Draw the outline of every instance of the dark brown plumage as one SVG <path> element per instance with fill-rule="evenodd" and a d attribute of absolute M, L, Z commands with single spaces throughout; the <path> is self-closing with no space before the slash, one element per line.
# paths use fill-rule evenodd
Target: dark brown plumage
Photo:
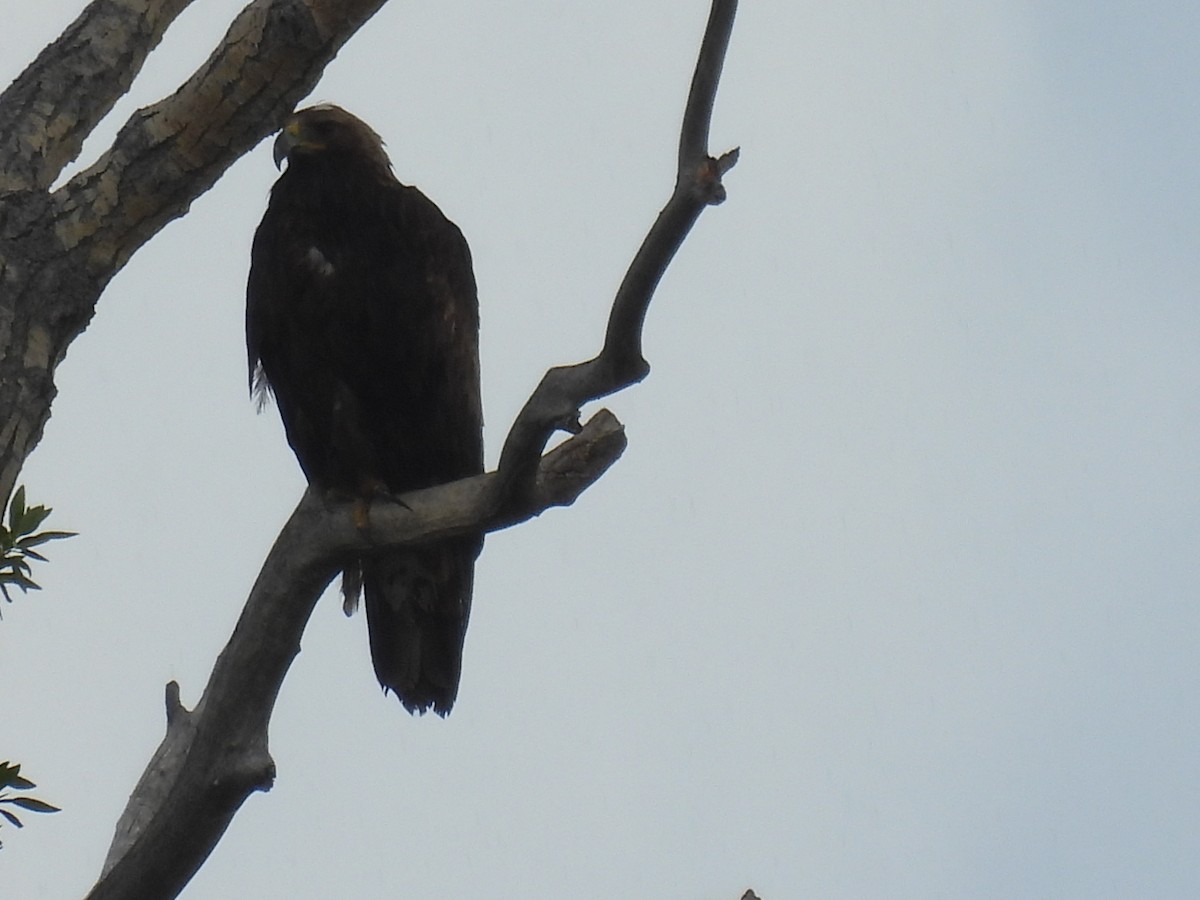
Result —
<path fill-rule="evenodd" d="M 247 301 L 247 339 L 252 389 L 275 397 L 290 443 L 311 485 L 336 495 L 363 498 L 432 486 L 482 471 L 482 421 L 479 386 L 477 298 L 469 251 L 461 232 L 419 191 L 396 180 L 380 139 L 365 123 L 338 107 L 318 105 L 293 114 L 275 144 L 276 162 L 288 159 L 254 239 Z M 483 539 L 472 537 L 366 557 L 346 564 L 342 578 L 349 612 L 361 585 L 376 676 L 411 711 L 448 713 L 456 697 L 471 599 L 474 561 Z"/>

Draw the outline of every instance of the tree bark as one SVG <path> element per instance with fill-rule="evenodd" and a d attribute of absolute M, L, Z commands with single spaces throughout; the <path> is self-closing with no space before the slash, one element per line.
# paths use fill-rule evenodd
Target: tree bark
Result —
<path fill-rule="evenodd" d="M 129 86 L 145 59 L 189 0 L 96 0 L 0 96 L 0 499 L 10 496 L 24 462 L 41 437 L 55 394 L 54 373 L 72 341 L 87 327 L 103 289 L 131 256 L 169 221 L 180 216 L 238 158 L 277 128 L 296 103 L 313 89 L 325 66 L 350 36 L 383 5 L 384 0 L 255 0 L 240 13 L 206 63 L 171 96 L 130 116 L 109 150 L 92 166 L 52 192 L 50 186 L 79 151 L 84 139 Z"/>
<path fill-rule="evenodd" d="M 206 63 L 173 95 L 134 114 L 99 161 L 52 192 L 50 186 L 189 0 L 96 0 L 0 97 L 0 424 L 0 498 L 8 496 L 50 413 L 56 365 L 89 322 L 103 288 L 137 249 L 216 181 L 230 164 L 278 126 L 297 101 L 308 93 L 341 45 L 380 7 L 385 0 L 256 0 L 244 9 Z M 631 264 L 614 301 L 602 350 L 593 360 L 549 370 L 509 430 L 497 472 L 372 504 L 368 529 L 358 527 L 351 509 L 307 492 L 274 545 L 196 709 L 183 709 L 176 684 L 167 685 L 167 734 L 131 796 L 92 898 L 175 897 L 204 861 L 249 793 L 269 788 L 275 774 L 266 739 L 271 711 L 313 606 L 346 557 L 366 552 L 517 524 L 553 505 L 568 505 L 618 458 L 626 445 L 622 426 L 606 409 L 580 427 L 581 406 L 639 381 L 650 371 L 641 349 L 642 325 L 657 282 L 704 208 L 725 198 L 721 177 L 737 160 L 736 150 L 713 159 L 706 148 L 711 113 L 737 0 L 714 0 L 684 116 L 674 190 Z M 544 456 L 546 442 L 560 429 L 575 436 Z"/>
<path fill-rule="evenodd" d="M 493 506 L 495 473 L 404 495 L 397 502 L 372 504 L 368 530 L 358 526 L 352 502 L 330 507 L 324 497 L 309 489 L 283 528 L 267 558 L 230 639 L 218 659 L 199 703 L 189 712 L 180 703 L 177 683 L 166 686 L 167 733 L 134 791 L 117 827 L 102 876 L 88 898 L 174 898 L 201 866 L 250 792 L 270 789 L 276 770 L 267 748 L 268 724 L 282 682 L 297 653 L 311 611 L 345 558 L 393 546 L 513 525 L 554 505 L 568 506 L 618 458 L 626 445 L 622 427 L 610 413 L 601 410 L 582 432 L 543 458 L 530 506 L 499 511 Z"/>

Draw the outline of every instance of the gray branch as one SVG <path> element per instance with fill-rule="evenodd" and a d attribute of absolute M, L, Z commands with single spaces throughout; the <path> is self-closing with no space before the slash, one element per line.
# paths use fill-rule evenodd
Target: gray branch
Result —
<path fill-rule="evenodd" d="M 104 872 L 88 898 L 174 898 L 203 863 L 250 792 L 271 787 L 276 769 L 267 749 L 268 724 L 281 683 L 300 648 L 301 636 L 315 604 L 347 556 L 443 537 L 512 526 L 550 507 L 569 505 L 619 457 L 626 444 L 621 424 L 603 409 L 581 432 L 542 458 L 529 506 L 497 511 L 493 505 L 495 473 L 403 495 L 394 503 L 373 503 L 367 530 L 356 526 L 352 504 L 329 505 L 319 493 L 308 491 L 280 533 L 266 559 L 232 635 L 218 659 L 199 703 L 190 712 L 180 704 L 178 684 L 167 685 L 167 734 L 138 783 L 117 826 Z"/>
<path fill-rule="evenodd" d="M 267 731 L 277 692 L 300 646 L 301 635 L 315 603 L 347 557 L 363 552 L 516 524 L 553 505 L 568 505 L 618 458 L 626 445 L 621 424 L 604 409 L 582 428 L 577 422 L 582 404 L 640 380 L 649 370 L 640 353 L 643 319 L 659 279 L 704 206 L 724 200 L 720 177 L 734 162 L 734 153 L 715 160 L 694 139 L 705 134 L 736 4 L 733 0 L 715 0 L 687 107 L 675 191 L 639 249 L 616 296 L 602 353 L 590 362 L 550 370 L 511 427 L 497 472 L 402 496 L 397 504 L 372 503 L 368 529 L 357 528 L 349 506 L 330 507 L 310 490 L 276 540 L 230 640 L 218 660 L 199 704 L 190 713 L 179 704 L 177 685 L 167 686 L 168 732 L 134 792 L 117 828 L 105 873 L 89 898 L 175 896 L 207 856 L 251 791 L 270 789 L 275 767 L 267 749 Z M 543 457 L 546 441 L 561 427 L 576 435 Z"/>
<path fill-rule="evenodd" d="M 133 115 L 98 162 L 53 193 L 47 187 L 77 154 L 84 138 L 120 95 L 187 0 L 96 0 L 59 41 L 47 48 L 0 99 L 0 404 L 0 497 L 8 496 L 49 415 L 55 366 L 90 320 L 102 290 L 133 253 L 217 180 L 234 160 L 268 134 L 310 89 L 339 48 L 385 0 L 255 0 L 243 10 L 209 60 L 175 94 Z M 641 349 L 642 323 L 658 281 L 704 207 L 725 199 L 720 177 L 736 162 L 736 151 L 713 159 L 705 147 L 715 93 L 736 6 L 735 0 L 714 0 L 683 123 L 675 189 L 630 266 L 614 301 L 603 348 L 594 360 L 550 370 L 522 410 L 505 441 L 498 472 L 407 495 L 398 504 L 373 503 L 367 530 L 356 527 L 351 510 L 308 492 L 279 535 L 196 709 L 182 707 L 177 684 L 167 686 L 167 733 L 132 795 L 92 898 L 174 897 L 203 863 L 250 792 L 270 788 L 275 769 L 266 745 L 270 714 L 312 608 L 346 556 L 458 534 L 508 527 L 555 505 L 568 505 L 618 458 L 625 446 L 621 424 L 605 410 L 580 427 L 582 405 L 642 380 L 649 370 Z M 90 98 L 79 86 L 99 64 L 106 68 Z M 548 440 L 560 428 L 576 435 L 544 456 Z"/>
<path fill-rule="evenodd" d="M 0 96 L 0 194 L 14 191 L 46 189 L 79 152 L 86 137 L 129 88 L 150 52 L 157 46 L 167 28 L 193 0 L 145 0 L 121 3 L 113 0 L 93 0 L 57 40 L 48 46 Z"/>
<path fill-rule="evenodd" d="M 709 156 L 707 140 L 713 104 L 737 6 L 736 0 L 714 0 L 689 93 L 681 134 L 676 182 L 673 194 L 644 239 L 619 288 L 610 313 L 603 348 L 595 358 L 573 365 L 552 368 L 547 372 L 519 414 L 506 439 L 499 464 L 503 502 L 518 502 L 532 491 L 540 453 L 556 430 L 577 431 L 581 406 L 641 381 L 650 371 L 642 352 L 642 327 L 653 293 L 666 269 L 706 205 L 720 204 L 726 198 L 721 176 L 737 162 L 737 149 L 716 158 Z"/>
<path fill-rule="evenodd" d="M 95 164 L 51 194 L 49 185 L 78 153 L 85 137 L 128 87 L 145 58 L 187 2 L 183 0 L 97 0 L 0 95 L 0 502 L 10 495 L 25 461 L 40 439 L 56 392 L 53 373 L 73 340 L 87 327 L 103 289 L 134 253 L 170 220 L 178 217 L 244 153 L 277 128 L 298 101 L 308 94 L 340 47 L 383 4 L 384 0 L 255 0 L 240 13 L 206 63 L 173 95 L 132 115 L 109 150 Z"/>

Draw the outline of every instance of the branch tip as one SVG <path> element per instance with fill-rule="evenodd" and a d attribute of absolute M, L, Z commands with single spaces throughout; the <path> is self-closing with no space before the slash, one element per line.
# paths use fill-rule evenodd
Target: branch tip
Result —
<path fill-rule="evenodd" d="M 250 791 L 270 789 L 276 773 L 266 742 L 267 725 L 283 678 L 299 650 L 301 634 L 317 600 L 348 555 L 371 552 L 360 529 L 334 515 L 326 499 L 309 490 L 273 545 L 234 631 L 193 711 L 183 708 L 177 681 L 166 684 L 167 734 L 130 799 L 101 878 L 90 897 L 175 896 L 203 862 Z M 405 495 L 407 500 L 373 509 L 373 529 L 385 518 L 383 538 L 395 545 L 495 530 L 530 518 L 552 505 L 569 505 L 622 455 L 626 442 L 623 425 L 605 409 L 581 426 L 580 410 L 590 402 L 641 381 L 650 371 L 640 345 L 645 314 L 659 280 L 705 205 L 725 199 L 720 177 L 736 162 L 737 150 L 713 160 L 706 145 L 714 100 L 737 0 L 714 0 L 685 112 L 673 194 L 641 245 L 614 299 L 603 350 L 594 360 L 550 370 L 511 426 L 496 473 Z M 278 73 L 253 101 L 242 99 L 234 137 L 247 142 L 269 126 L 267 119 L 304 94 L 337 48 L 385 0 L 321 0 L 302 4 L 263 2 L 272 10 L 319 6 L 339 23 L 334 35 L 321 30 L 317 47 L 297 43 L 288 28 L 267 29 L 263 35 L 283 35 L 298 59 L 281 58 L 278 46 L 264 60 L 278 62 Z M 178 210 L 167 203 L 121 234 L 121 262 Z M 238 151 L 205 156 L 202 181 L 215 179 Z M 575 434 L 547 453 L 544 447 L 556 429 Z M 184 109 L 199 96 L 190 81 L 182 105 L 161 108 Z M 145 870 L 153 863 L 158 881 L 147 891 Z"/>
<path fill-rule="evenodd" d="M 710 156 L 703 159 L 696 170 L 693 187 L 698 199 L 707 205 L 719 205 L 728 197 L 721 179 L 737 162 L 741 148 L 735 148 L 716 158 Z"/>
<path fill-rule="evenodd" d="M 611 308 L 603 347 L 597 358 L 571 366 L 559 366 L 548 371 L 513 423 L 503 445 L 499 466 L 498 508 L 527 506 L 546 444 L 557 429 L 577 434 L 579 409 L 588 402 L 616 392 L 644 379 L 651 369 L 642 352 L 642 333 L 646 312 L 663 273 L 704 207 L 721 203 L 727 197 L 720 178 L 737 160 L 736 150 L 715 159 L 708 154 L 707 142 L 715 95 L 736 10 L 737 0 L 714 0 L 693 77 L 681 129 L 675 183 L 670 199 L 648 232 L 622 280 Z"/>
<path fill-rule="evenodd" d="M 191 713 L 181 704 L 181 690 L 177 681 L 171 680 L 165 685 L 165 707 L 168 727 Z"/>

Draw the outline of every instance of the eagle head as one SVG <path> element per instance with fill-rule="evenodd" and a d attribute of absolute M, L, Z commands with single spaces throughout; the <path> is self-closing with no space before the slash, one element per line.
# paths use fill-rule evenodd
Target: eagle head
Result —
<path fill-rule="evenodd" d="M 274 142 L 273 157 L 278 169 L 286 158 L 290 165 L 301 159 L 343 159 L 380 168 L 385 173 L 391 174 L 391 166 L 381 138 L 366 123 L 340 107 L 328 104 L 322 104 L 297 111 L 290 116 Z"/>

